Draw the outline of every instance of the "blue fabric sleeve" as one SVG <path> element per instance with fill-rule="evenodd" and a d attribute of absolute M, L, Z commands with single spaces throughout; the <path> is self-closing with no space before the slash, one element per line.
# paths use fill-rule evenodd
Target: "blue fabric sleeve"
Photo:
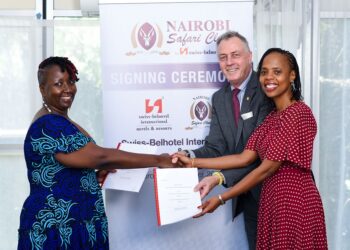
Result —
<path fill-rule="evenodd" d="M 82 133 L 78 129 L 74 124 L 64 117 L 58 115 L 50 114 L 41 117 L 32 124 L 31 131 L 31 143 L 33 147 L 33 151 L 38 151 L 42 154 L 53 154 L 61 152 L 66 153 L 70 153 L 78 150 L 83 147 L 89 142 L 93 140 Z"/>

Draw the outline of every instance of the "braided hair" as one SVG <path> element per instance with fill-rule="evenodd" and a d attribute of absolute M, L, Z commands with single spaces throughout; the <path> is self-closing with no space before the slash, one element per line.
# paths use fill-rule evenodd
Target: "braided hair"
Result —
<path fill-rule="evenodd" d="M 293 99 L 294 99 L 298 101 L 303 99 L 302 95 L 301 94 L 301 84 L 299 68 L 296 59 L 293 54 L 286 50 L 284 50 L 280 48 L 269 48 L 263 55 L 259 62 L 257 71 L 258 77 L 260 77 L 262 66 L 262 64 L 266 56 L 272 53 L 278 53 L 286 57 L 290 67 L 295 73 L 294 88 L 292 88 L 292 93 Z"/>
<path fill-rule="evenodd" d="M 56 57 L 50 57 L 46 59 L 40 63 L 38 69 L 38 74 L 37 72 L 39 84 L 44 84 L 45 80 L 45 76 L 46 70 L 52 66 L 56 65 L 60 67 L 62 73 L 63 72 L 67 71 L 71 80 L 76 82 L 80 79 L 77 77 L 78 73 L 78 71 L 73 63 L 66 57 L 60 57 L 54 56 Z"/>

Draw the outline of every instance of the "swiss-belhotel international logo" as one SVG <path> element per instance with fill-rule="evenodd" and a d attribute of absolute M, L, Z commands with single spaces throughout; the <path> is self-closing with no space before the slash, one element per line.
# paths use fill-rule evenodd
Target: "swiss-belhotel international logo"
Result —
<path fill-rule="evenodd" d="M 212 106 L 211 106 L 209 97 L 205 96 L 198 96 L 193 98 L 193 101 L 190 110 L 191 125 L 185 129 L 201 128 L 210 126 L 210 123 L 212 115 Z"/>
<path fill-rule="evenodd" d="M 169 120 L 170 116 L 169 113 L 164 113 L 164 97 L 160 97 L 162 98 L 145 98 L 143 109 L 143 113 L 138 115 L 138 118 L 140 122 L 138 126 L 136 127 L 136 131 L 157 131 L 172 130 L 172 128 L 169 124 Z"/>
<path fill-rule="evenodd" d="M 162 47 L 163 41 L 163 34 L 158 24 L 152 24 L 148 22 L 145 22 L 141 24 L 136 24 L 133 28 L 131 32 L 131 44 L 133 49 L 134 50 L 127 53 L 126 54 L 126 55 L 131 56 L 133 56 L 139 53 L 143 53 L 149 51 L 153 51 L 157 53 L 167 53 L 165 52 L 160 52 L 156 50 L 158 50 Z"/>

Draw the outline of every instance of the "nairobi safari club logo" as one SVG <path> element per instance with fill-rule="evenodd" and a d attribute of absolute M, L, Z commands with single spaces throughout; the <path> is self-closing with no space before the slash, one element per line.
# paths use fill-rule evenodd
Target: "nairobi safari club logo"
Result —
<path fill-rule="evenodd" d="M 134 49 L 140 47 L 147 51 L 151 49 L 151 48 L 155 46 L 159 48 L 162 46 L 163 40 L 163 35 L 158 25 L 151 25 L 150 23 L 146 22 L 140 26 L 136 24 L 133 29 L 131 35 L 131 42 Z"/>
<path fill-rule="evenodd" d="M 203 96 L 198 96 L 192 99 L 194 99 L 194 100 L 190 108 L 191 126 L 190 126 L 185 129 L 192 129 L 196 127 L 208 127 L 210 124 L 211 119 L 212 115 L 212 107 L 209 100 L 209 97 Z"/>

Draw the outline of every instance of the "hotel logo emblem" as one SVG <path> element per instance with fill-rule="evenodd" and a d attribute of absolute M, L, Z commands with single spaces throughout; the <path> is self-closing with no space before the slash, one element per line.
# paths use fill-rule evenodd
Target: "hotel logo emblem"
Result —
<path fill-rule="evenodd" d="M 153 102 L 153 106 L 150 102 L 152 101 L 149 99 L 145 99 L 145 112 L 147 113 L 151 113 L 154 109 L 155 107 L 157 111 L 156 113 L 162 113 L 162 99 L 158 99 Z"/>

